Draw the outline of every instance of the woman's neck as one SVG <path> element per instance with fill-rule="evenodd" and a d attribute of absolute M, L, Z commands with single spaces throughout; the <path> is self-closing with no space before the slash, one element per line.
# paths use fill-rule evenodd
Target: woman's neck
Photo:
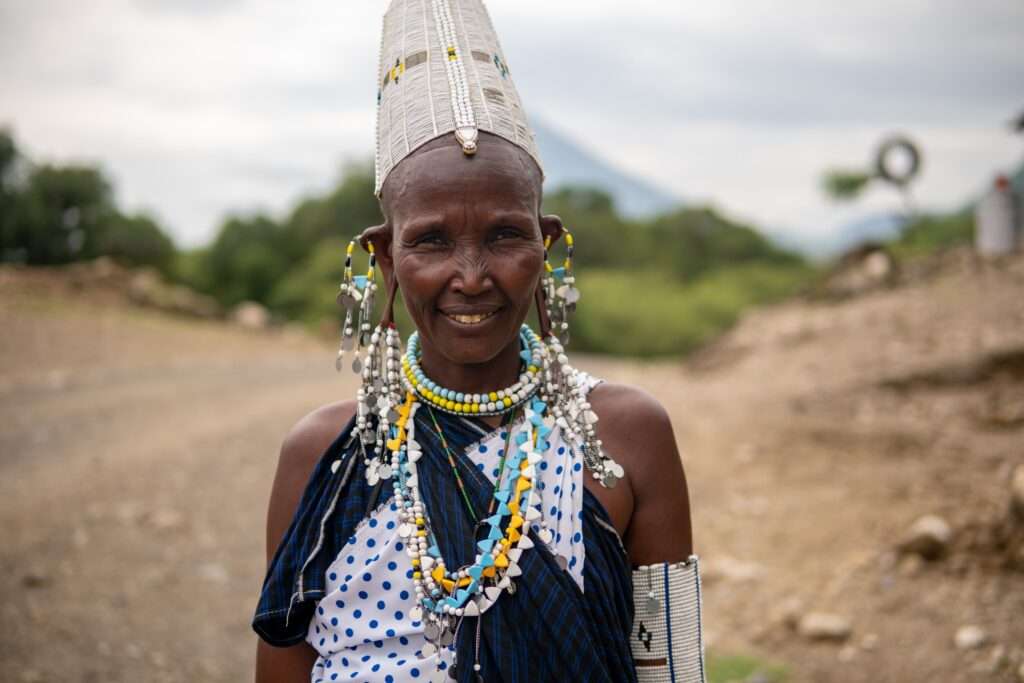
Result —
<path fill-rule="evenodd" d="M 509 387 L 518 380 L 521 366 L 520 351 L 520 342 L 517 336 L 491 360 L 484 363 L 474 364 L 463 364 L 450 362 L 426 343 L 422 343 L 420 365 L 424 373 L 434 382 L 447 389 L 464 393 L 485 393 Z"/>

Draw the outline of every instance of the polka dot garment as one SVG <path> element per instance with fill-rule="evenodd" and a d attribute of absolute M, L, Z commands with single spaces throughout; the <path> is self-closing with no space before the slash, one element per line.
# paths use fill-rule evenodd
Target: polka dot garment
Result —
<path fill-rule="evenodd" d="M 397 506 L 388 501 L 363 521 L 327 570 L 326 595 L 319 602 L 305 639 L 319 654 L 312 671 L 311 682 L 354 681 L 370 683 L 427 680 L 437 666 L 436 656 L 421 660 L 418 653 L 426 642 L 422 623 L 408 617 L 415 600 L 411 566 L 398 530 Z M 550 439 L 551 446 L 544 461 L 538 464 L 537 483 L 546 524 L 555 535 L 550 550 L 565 559 L 567 570 L 583 590 L 584 545 L 582 535 L 583 455 L 563 439 L 557 427 Z M 506 434 L 504 429 L 487 432 L 481 429 L 481 441 L 468 449 L 467 455 L 492 482 L 496 479 Z M 591 389 L 600 381 L 586 376 Z M 522 425 L 521 419 L 512 425 L 513 431 Z"/>

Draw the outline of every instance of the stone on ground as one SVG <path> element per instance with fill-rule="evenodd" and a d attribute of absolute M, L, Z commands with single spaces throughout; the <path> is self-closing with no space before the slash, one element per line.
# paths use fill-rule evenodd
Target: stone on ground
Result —
<path fill-rule="evenodd" d="M 810 640 L 815 640 L 841 642 L 849 638 L 852 632 L 852 624 L 846 617 L 827 613 L 809 613 L 799 620 L 798 631 L 801 635 Z"/>
<path fill-rule="evenodd" d="M 925 515 L 917 520 L 910 528 L 904 538 L 899 545 L 899 550 L 904 553 L 917 555 L 928 560 L 936 560 L 945 555 L 952 540 L 953 534 L 952 528 L 947 521 L 936 515 Z"/>

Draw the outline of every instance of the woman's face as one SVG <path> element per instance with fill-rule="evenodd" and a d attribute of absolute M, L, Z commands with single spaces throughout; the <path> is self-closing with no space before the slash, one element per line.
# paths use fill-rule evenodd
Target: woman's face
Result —
<path fill-rule="evenodd" d="M 422 344 L 451 363 L 484 364 L 513 343 L 529 311 L 543 269 L 544 235 L 558 236 L 562 224 L 555 216 L 539 217 L 540 177 L 535 165 L 521 149 L 499 138 L 482 134 L 477 154 L 467 158 L 452 137 L 447 145 L 442 139 L 407 158 L 389 175 L 384 192 L 385 211 L 391 229 L 390 253 L 383 254 L 380 260 L 386 275 L 395 274 L 405 305 L 421 335 Z"/>

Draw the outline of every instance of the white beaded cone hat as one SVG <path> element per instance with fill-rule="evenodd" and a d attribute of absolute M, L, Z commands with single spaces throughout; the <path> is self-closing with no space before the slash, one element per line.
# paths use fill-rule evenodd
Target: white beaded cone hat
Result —
<path fill-rule="evenodd" d="M 524 148 L 542 168 L 535 140 L 488 13 L 481 0 L 392 0 L 383 21 L 378 88 L 375 195 L 379 196 L 389 172 L 403 159 L 428 141 L 454 132 L 466 155 L 475 154 L 479 130 L 494 134 Z"/>

